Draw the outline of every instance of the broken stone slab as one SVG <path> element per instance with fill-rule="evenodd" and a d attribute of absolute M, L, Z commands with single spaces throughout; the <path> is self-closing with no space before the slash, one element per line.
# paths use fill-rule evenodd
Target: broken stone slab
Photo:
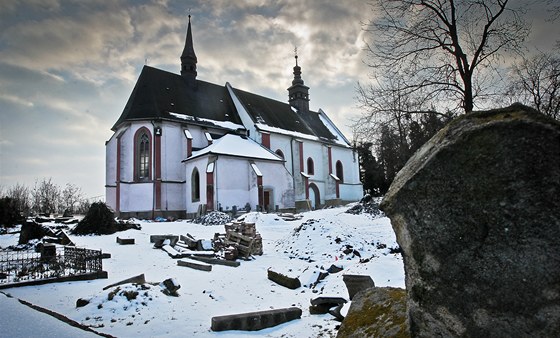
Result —
<path fill-rule="evenodd" d="M 330 297 L 322 296 L 311 300 L 311 305 L 309 308 L 311 314 L 324 314 L 328 313 L 334 307 L 341 306 L 348 302 L 346 299 L 339 297 Z"/>
<path fill-rule="evenodd" d="M 165 234 L 167 235 L 150 235 L 150 243 L 153 243 L 158 244 L 156 243 L 161 242 L 163 243 L 163 240 L 168 239 L 170 240 L 170 245 L 175 245 L 179 239 L 179 236 L 170 234 Z"/>
<path fill-rule="evenodd" d="M 189 258 L 195 260 L 210 264 L 221 265 L 233 267 L 237 267 L 240 266 L 240 262 L 214 258 L 210 258 L 198 256 L 194 255 L 195 256 L 189 256 Z"/>
<path fill-rule="evenodd" d="M 338 265 L 332 264 L 327 270 L 327 272 L 332 273 L 337 273 L 344 270 L 342 265 Z"/>
<path fill-rule="evenodd" d="M 168 278 L 162 282 L 162 284 L 164 288 L 162 291 L 164 294 L 172 296 L 178 296 L 178 292 L 177 292 L 181 287 L 179 283 L 174 279 L 172 278 Z"/>
<path fill-rule="evenodd" d="M 188 267 L 194 269 L 204 271 L 211 271 L 212 269 L 212 265 L 190 261 L 188 260 L 178 260 L 177 263 L 178 266 Z"/>
<path fill-rule="evenodd" d="M 192 235 L 188 234 L 186 236 L 182 235 L 180 235 L 180 241 L 181 241 L 187 245 L 189 249 L 194 250 L 196 250 L 197 246 L 197 241 Z"/>
<path fill-rule="evenodd" d="M 182 254 L 169 245 L 163 245 L 161 249 L 167 253 L 168 253 L 169 256 L 173 258 L 181 258 L 186 256 Z"/>
<path fill-rule="evenodd" d="M 102 253 L 101 256 L 102 259 L 107 259 L 111 258 L 111 254 L 109 253 Z"/>
<path fill-rule="evenodd" d="M 109 289 L 109 288 L 124 284 L 130 283 L 141 284 L 145 284 L 146 282 L 144 274 L 139 274 L 141 275 L 134 276 L 120 281 L 109 285 L 104 287 L 103 290 Z"/>
<path fill-rule="evenodd" d="M 297 278 L 292 278 L 282 274 L 269 269 L 268 268 L 267 274 L 268 272 L 268 279 L 278 284 L 288 288 L 291 289 L 296 289 L 300 287 L 301 287 L 301 283 L 299 279 Z"/>
<path fill-rule="evenodd" d="M 363 275 L 343 274 L 343 280 L 347 288 L 349 295 L 350 300 L 352 300 L 355 294 L 361 291 L 375 286 L 374 282 L 369 275 Z"/>
<path fill-rule="evenodd" d="M 340 304 L 335 307 L 328 310 L 328 313 L 332 315 L 337 321 L 342 322 L 345 318 L 341 313 L 342 308 L 344 305 L 345 304 Z"/>
<path fill-rule="evenodd" d="M 76 302 L 76 306 L 77 308 L 79 307 L 83 307 L 89 304 L 90 302 L 90 300 L 88 299 L 79 298 Z"/>
<path fill-rule="evenodd" d="M 474 337 L 510 337 L 524 335 L 539 337 L 560 337 L 559 301 L 560 297 L 560 212 L 560 122 L 522 105 L 516 104 L 509 107 L 490 111 L 469 113 L 451 122 L 418 150 L 397 175 L 381 204 L 381 208 L 389 217 L 404 259 L 406 288 L 408 292 L 408 313 L 411 320 L 412 335 L 418 337 L 451 336 Z"/>
<path fill-rule="evenodd" d="M 296 319 L 300 319 L 302 314 L 302 310 L 296 307 L 290 307 L 292 308 L 287 308 L 245 313 L 221 316 L 212 317 L 211 322 L 211 327 L 212 331 L 240 330 L 245 331 L 257 331 L 262 329 L 276 326 Z"/>
<path fill-rule="evenodd" d="M 360 292 L 356 294 L 344 319 L 338 331 L 337 338 L 387 337 L 411 337 L 407 318 L 406 307 L 406 290 L 398 288 L 384 287 L 375 287 Z"/>
<path fill-rule="evenodd" d="M 121 245 L 130 245 L 135 244 L 135 239 L 133 238 L 124 238 L 116 237 L 116 242 Z"/>

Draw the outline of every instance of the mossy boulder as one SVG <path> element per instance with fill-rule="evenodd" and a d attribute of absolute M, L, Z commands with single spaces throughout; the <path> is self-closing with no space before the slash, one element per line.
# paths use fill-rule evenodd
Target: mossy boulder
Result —
<path fill-rule="evenodd" d="M 450 123 L 419 149 L 398 174 L 380 206 L 390 219 L 403 255 L 408 295 L 408 309 L 412 336 L 417 337 L 452 336 L 487 337 L 508 337 L 524 335 L 545 337 L 560 336 L 560 123 L 522 105 L 515 105 L 502 109 L 468 114 Z"/>
<path fill-rule="evenodd" d="M 362 291 L 356 294 L 352 301 L 350 308 L 338 332 L 337 338 L 354 338 L 373 337 L 380 338 L 384 337 L 401 338 L 410 337 L 406 311 L 406 290 L 397 288 L 383 287 L 374 287 Z"/>

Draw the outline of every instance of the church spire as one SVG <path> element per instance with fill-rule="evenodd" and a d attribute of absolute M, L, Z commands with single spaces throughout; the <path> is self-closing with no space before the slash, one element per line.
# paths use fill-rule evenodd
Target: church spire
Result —
<path fill-rule="evenodd" d="M 301 77 L 301 68 L 298 64 L 297 46 L 295 49 L 295 60 L 296 64 L 293 69 L 294 78 L 292 82 L 292 86 L 287 89 L 289 94 L 289 102 L 291 106 L 295 108 L 300 112 L 304 113 L 309 111 L 309 92 L 308 94 L 309 87 L 305 86 L 302 78 Z"/>
<path fill-rule="evenodd" d="M 191 15 L 189 14 L 189 19 L 186 38 L 185 45 L 181 57 L 181 75 L 194 84 L 196 79 L 197 73 L 196 69 L 197 59 L 196 55 L 194 51 L 192 35 L 191 28 Z"/>

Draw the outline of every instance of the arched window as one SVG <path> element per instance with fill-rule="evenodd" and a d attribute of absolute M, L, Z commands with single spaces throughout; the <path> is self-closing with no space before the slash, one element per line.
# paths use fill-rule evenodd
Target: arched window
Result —
<path fill-rule="evenodd" d="M 134 173 L 135 181 L 147 181 L 151 179 L 151 134 L 147 128 L 143 127 L 138 130 L 135 135 L 135 154 L 134 158 L 135 160 Z"/>
<path fill-rule="evenodd" d="M 193 170 L 191 177 L 191 192 L 192 202 L 198 202 L 200 199 L 200 178 L 199 173 L 197 168 L 195 167 Z"/>
<path fill-rule="evenodd" d="M 311 157 L 310 156 L 307 160 L 307 173 L 310 175 L 314 175 L 314 163 Z"/>
<path fill-rule="evenodd" d="M 275 152 L 277 155 L 283 159 L 285 159 L 284 154 L 280 149 L 277 149 Z"/>
<path fill-rule="evenodd" d="M 340 182 L 340 183 L 344 183 L 343 165 L 341 161 L 337 161 L 336 164 L 336 176 L 339 178 Z"/>

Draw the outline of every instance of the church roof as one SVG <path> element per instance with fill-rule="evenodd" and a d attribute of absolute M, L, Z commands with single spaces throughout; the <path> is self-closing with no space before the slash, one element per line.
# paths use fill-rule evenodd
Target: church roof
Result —
<path fill-rule="evenodd" d="M 242 103 L 244 107 L 258 127 L 265 125 L 287 131 L 316 136 L 324 141 L 333 141 L 337 139 L 329 130 L 321 120 L 318 113 L 313 111 L 305 112 L 300 112 L 289 104 L 237 89 L 233 88 L 235 94 Z"/>
<path fill-rule="evenodd" d="M 212 144 L 198 151 L 194 151 L 191 157 L 183 161 L 186 161 L 206 155 L 210 154 L 223 155 L 253 159 L 282 162 L 283 160 L 269 150 L 247 137 L 231 134 L 227 134 L 216 140 L 214 140 Z"/>
<path fill-rule="evenodd" d="M 225 86 L 216 85 L 208 82 L 197 80 L 195 86 L 190 85 L 183 76 L 147 66 L 144 66 L 136 84 L 121 115 L 112 128 L 115 131 L 122 122 L 134 120 L 161 119 L 175 120 L 179 122 L 185 121 L 176 114 L 188 115 L 196 120 L 188 122 L 204 125 L 213 125 L 205 120 L 211 120 L 219 122 L 230 122 L 235 124 L 242 125 Z"/>

